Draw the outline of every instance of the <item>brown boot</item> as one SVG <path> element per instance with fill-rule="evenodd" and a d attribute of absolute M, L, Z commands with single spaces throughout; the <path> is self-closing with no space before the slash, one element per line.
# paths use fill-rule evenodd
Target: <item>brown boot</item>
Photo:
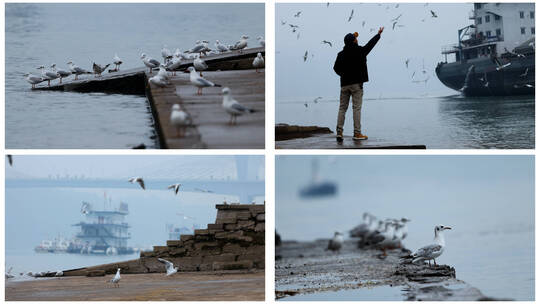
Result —
<path fill-rule="evenodd" d="M 343 131 L 337 131 L 336 139 L 339 140 L 337 141 L 343 140 Z"/>
<path fill-rule="evenodd" d="M 354 132 L 353 140 L 367 140 L 368 138 L 368 136 L 364 135 L 359 132 Z"/>

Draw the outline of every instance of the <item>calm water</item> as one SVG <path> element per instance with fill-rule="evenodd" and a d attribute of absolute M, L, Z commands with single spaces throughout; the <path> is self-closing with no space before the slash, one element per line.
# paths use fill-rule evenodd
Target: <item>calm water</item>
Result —
<path fill-rule="evenodd" d="M 380 218 L 405 217 L 411 219 L 408 236 L 404 243 L 407 248 L 414 250 L 429 243 L 433 238 L 433 228 L 437 223 L 453 227 L 445 235 L 447 248 L 437 262 L 455 267 L 457 278 L 477 287 L 487 296 L 520 300 L 534 300 L 535 280 L 534 157 L 506 156 L 501 157 L 481 156 L 476 157 L 440 156 L 341 156 L 337 157 L 279 156 L 276 160 L 276 228 L 284 240 L 310 240 L 332 236 L 334 231 L 341 231 L 348 235 L 348 230 L 362 222 L 361 216 L 364 211 L 369 211 Z M 303 199 L 298 196 L 299 190 L 311 181 L 310 170 L 312 159 L 319 160 L 319 176 L 321 180 L 334 182 L 338 188 L 337 196 L 314 199 Z M 355 299 L 372 299 L 387 300 L 390 295 L 396 300 L 402 300 L 401 292 L 393 291 L 383 296 L 376 289 L 372 294 Z M 356 293 L 325 294 L 320 300 L 348 300 L 365 292 Z"/>
<path fill-rule="evenodd" d="M 191 229 L 194 225 L 205 228 L 207 223 L 214 223 L 216 214 L 215 204 L 224 200 L 233 201 L 237 200 L 236 196 L 217 194 L 184 192 L 176 196 L 169 190 L 146 190 L 123 188 L 69 188 L 47 187 L 15 187 L 7 186 L 6 191 L 5 221 L 6 249 L 6 268 L 13 267 L 13 273 L 48 271 L 93 265 L 137 258 L 136 254 L 109 257 L 68 254 L 35 253 L 34 249 L 43 239 L 51 240 L 59 236 L 70 238 L 80 230 L 72 225 L 85 219 L 80 210 L 82 201 L 90 202 L 94 209 L 109 209 L 117 207 L 120 201 L 128 203 L 130 212 L 125 219 L 130 226 L 131 237 L 128 241 L 129 246 L 143 248 L 164 244 L 168 238 L 167 223 L 180 227 L 185 226 Z M 104 191 L 108 198 L 112 198 L 112 204 L 104 202 Z M 183 219 L 184 214 L 194 219 Z M 258 198 L 257 202 L 262 202 L 263 198 Z"/>
<path fill-rule="evenodd" d="M 60 92 L 31 92 L 30 86 L 25 80 L 23 74 L 29 72 L 39 74 L 35 68 L 40 65 L 50 66 L 54 61 L 58 67 L 67 68 L 66 62 L 72 60 L 78 65 L 91 71 L 92 61 L 102 64 L 109 63 L 116 52 L 123 59 L 122 70 L 142 66 L 139 56 L 143 51 L 153 58 L 161 59 L 160 51 L 164 43 L 172 50 L 178 47 L 182 50 L 191 48 L 196 40 L 205 39 L 210 41 L 212 47 L 216 39 L 231 45 L 243 34 L 250 36 L 250 45 L 257 45 L 256 36 L 264 36 L 264 4 L 45 4 L 6 4 L 6 148 L 129 148 L 142 143 L 149 147 L 156 147 L 151 116 L 144 96 L 66 93 Z"/>
<path fill-rule="evenodd" d="M 460 96 L 442 97 L 375 99 L 364 99 L 362 114 L 362 130 L 370 137 L 397 144 L 425 144 L 427 148 L 448 149 L 534 149 L 535 131 L 535 104 L 534 97 L 465 98 Z M 339 103 L 337 100 L 320 101 L 315 105 L 310 97 L 307 108 L 302 101 L 279 102 L 276 106 L 276 123 L 325 126 L 335 131 L 336 120 Z M 353 135 L 352 106 L 350 104 L 345 124 L 345 135 Z"/>

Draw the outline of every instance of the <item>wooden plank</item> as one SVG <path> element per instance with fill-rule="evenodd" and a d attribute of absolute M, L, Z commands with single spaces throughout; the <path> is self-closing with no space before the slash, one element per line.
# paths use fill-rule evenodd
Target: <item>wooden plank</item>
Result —
<path fill-rule="evenodd" d="M 362 140 L 356 141 L 352 139 L 352 136 L 344 136 L 344 139 L 341 143 L 336 140 L 335 134 L 323 134 L 321 135 L 315 135 L 310 137 L 279 141 L 276 141 L 276 149 L 426 149 L 426 145 L 416 144 L 397 144 L 388 142 L 378 138 L 370 138 L 367 140 Z"/>
<path fill-rule="evenodd" d="M 177 149 L 182 148 L 214 148 L 218 149 L 229 148 L 264 148 L 265 138 L 264 126 L 265 122 L 265 74 L 263 69 L 261 74 L 252 69 L 246 70 L 204 72 L 203 74 L 206 79 L 230 88 L 232 96 L 241 103 L 248 107 L 255 109 L 257 112 L 239 117 L 235 126 L 228 125 L 229 116 L 222 107 L 222 87 L 205 88 L 202 95 L 196 95 L 197 88 L 190 83 L 188 73 L 179 73 L 175 76 L 171 76 L 172 85 L 162 88 L 151 88 L 151 101 L 156 112 L 156 119 L 161 128 L 164 147 Z M 190 114 L 195 125 L 187 129 L 184 137 L 177 137 L 175 128 L 169 124 L 169 119 L 171 108 L 177 102 L 184 110 Z"/>

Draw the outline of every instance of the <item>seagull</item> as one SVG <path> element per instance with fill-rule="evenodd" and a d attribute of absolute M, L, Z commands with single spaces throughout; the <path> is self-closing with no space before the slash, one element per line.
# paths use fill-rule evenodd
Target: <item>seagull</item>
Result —
<path fill-rule="evenodd" d="M 397 21 L 402 15 L 401 13 L 400 15 L 393 19 L 390 20 L 392 21 Z"/>
<path fill-rule="evenodd" d="M 167 275 L 168 276 L 172 275 L 178 272 L 178 267 L 174 267 L 174 264 L 171 262 L 161 258 L 158 258 L 158 261 L 165 264 Z"/>
<path fill-rule="evenodd" d="M 264 68 L 265 65 L 264 58 L 263 58 L 261 53 L 257 53 L 257 58 L 256 56 L 252 63 L 253 67 L 255 67 L 257 73 L 258 73 L 260 68 Z"/>
<path fill-rule="evenodd" d="M 409 65 L 410 58 L 407 58 L 405 62 L 406 66 L 407 69 L 408 67 L 408 63 Z"/>
<path fill-rule="evenodd" d="M 178 192 L 181 185 L 180 183 L 175 183 L 177 184 L 173 184 L 167 187 L 167 189 L 174 189 L 175 194 L 176 196 Z"/>
<path fill-rule="evenodd" d="M 162 49 L 161 50 L 161 54 L 164 60 L 164 63 L 167 63 L 173 56 L 171 52 L 166 46 L 167 45 L 163 45 Z"/>
<path fill-rule="evenodd" d="M 118 268 L 116 273 L 114 277 L 109 281 L 115 285 L 113 286 L 119 287 L 119 282 L 121 279 L 120 272 L 120 268 Z"/>
<path fill-rule="evenodd" d="M 70 70 L 74 75 L 75 73 L 75 78 L 73 79 L 77 80 L 78 79 L 78 75 L 85 74 L 90 74 L 92 73 L 88 71 L 81 68 L 76 65 L 71 61 L 70 60 L 67 64 L 69 65 Z"/>
<path fill-rule="evenodd" d="M 294 29 L 296 29 L 300 27 L 297 25 L 289 24 L 290 27 Z"/>
<path fill-rule="evenodd" d="M 434 239 L 434 243 L 423 247 L 419 249 L 413 254 L 408 256 L 402 257 L 404 259 L 412 259 L 412 263 L 423 262 L 427 260 L 430 267 L 431 265 L 430 260 L 433 260 L 435 265 L 437 265 L 435 259 L 439 257 L 444 251 L 445 245 L 444 230 L 448 230 L 452 228 L 443 225 L 435 226 L 434 231 L 435 235 Z"/>
<path fill-rule="evenodd" d="M 303 58 L 303 59 L 305 63 L 308 57 L 308 51 L 306 50 L 304 55 Z"/>
<path fill-rule="evenodd" d="M 329 240 L 328 246 L 326 250 L 332 250 L 333 252 L 337 251 L 339 253 L 340 249 L 341 250 L 343 243 L 343 234 L 339 232 L 335 232 L 333 239 Z"/>
<path fill-rule="evenodd" d="M 192 122 L 191 118 L 188 113 L 182 110 L 181 111 L 180 105 L 176 104 L 174 104 L 171 111 L 170 118 L 170 124 L 174 126 L 177 130 L 177 134 L 179 137 L 183 137 L 185 130 L 186 126 L 188 126 L 192 124 Z"/>
<path fill-rule="evenodd" d="M 221 52 L 228 52 L 229 50 L 229 48 L 225 45 L 221 44 L 219 40 L 216 40 L 215 46 L 218 51 Z"/>
<path fill-rule="evenodd" d="M 45 70 L 45 68 L 43 65 L 39 67 L 36 69 L 41 70 L 41 76 L 43 79 L 48 81 L 48 85 L 50 88 L 50 81 L 55 79 L 59 77 L 58 73 L 50 71 Z"/>
<path fill-rule="evenodd" d="M 142 177 L 135 177 L 131 178 L 127 181 L 133 184 L 138 183 L 143 190 L 145 190 L 145 186 L 144 181 Z"/>
<path fill-rule="evenodd" d="M 41 77 L 28 73 L 27 73 L 23 75 L 26 76 L 26 81 L 30 83 L 32 86 L 32 88 L 35 88 L 35 85 L 40 83 L 44 81 L 45 80 Z"/>
<path fill-rule="evenodd" d="M 13 159 L 12 155 L 8 154 L 7 156 L 6 154 L 8 161 L 9 165 L 12 166 L 13 164 Z"/>
<path fill-rule="evenodd" d="M 523 78 L 527 76 L 528 72 L 528 68 L 527 67 L 524 73 L 519 75 L 522 79 Z"/>
<path fill-rule="evenodd" d="M 189 53 L 195 53 L 204 54 L 205 52 L 209 50 L 206 45 L 201 42 L 202 41 L 197 41 L 195 46 L 191 49 L 186 52 Z"/>
<path fill-rule="evenodd" d="M 524 85 L 525 87 L 534 88 L 534 85 L 530 84 L 526 84 Z"/>
<path fill-rule="evenodd" d="M 141 58 L 143 62 L 149 69 L 149 73 L 152 74 L 152 69 L 157 67 L 160 66 L 160 62 L 152 58 L 148 57 L 147 56 L 145 53 L 142 53 L 140 58 Z"/>
<path fill-rule="evenodd" d="M 195 68 L 191 66 L 187 69 L 190 73 L 190 80 L 192 84 L 198 88 L 197 95 L 202 95 L 202 89 L 205 87 L 221 87 L 221 85 L 213 83 L 213 82 L 207 80 L 201 76 L 197 74 L 197 72 Z"/>
<path fill-rule="evenodd" d="M 265 47 L 265 41 L 263 37 L 262 36 L 258 36 L 260 37 L 257 37 L 257 39 L 262 47 Z"/>
<path fill-rule="evenodd" d="M 397 21 L 394 21 L 392 25 L 392 30 L 394 30 L 397 23 Z"/>
<path fill-rule="evenodd" d="M 118 72 L 119 71 L 119 67 L 123 62 L 118 56 L 116 53 L 113 58 L 113 63 L 115 64 L 115 68 Z"/>
<path fill-rule="evenodd" d="M 306 102 L 305 101 L 304 105 L 307 109 L 308 106 L 308 103 Z"/>
<path fill-rule="evenodd" d="M 438 17 L 436 13 L 432 10 L 430 10 L 432 16 L 430 17 L 437 18 Z"/>
<path fill-rule="evenodd" d="M 242 105 L 237 101 L 230 96 L 230 88 L 226 87 L 222 89 L 223 96 L 223 100 L 222 105 L 226 112 L 230 114 L 230 119 L 229 124 L 232 125 L 236 124 L 237 117 L 246 113 L 252 113 L 257 111 L 246 107 Z"/>
<path fill-rule="evenodd" d="M 229 49 L 238 50 L 242 51 L 241 50 L 247 47 L 248 43 L 247 39 L 249 38 L 248 36 L 244 35 L 242 35 L 239 41 L 237 41 L 233 47 Z"/>
<path fill-rule="evenodd" d="M 348 18 L 348 22 L 350 22 L 352 20 L 354 12 L 354 8 L 353 10 L 352 8 L 350 16 Z"/>
<path fill-rule="evenodd" d="M 362 27 L 364 27 L 366 22 L 367 21 L 362 21 Z"/>
<path fill-rule="evenodd" d="M 496 69 L 498 71 L 507 67 L 511 65 L 511 62 L 505 63 L 507 64 L 502 64 L 499 60 L 499 59 L 495 57 L 493 58 L 497 66 Z"/>
<path fill-rule="evenodd" d="M 324 44 L 328 44 L 331 48 L 332 47 L 332 43 L 326 40 L 324 40 L 320 43 Z"/>
<path fill-rule="evenodd" d="M 161 76 L 159 75 L 157 75 L 152 77 L 147 81 L 152 84 L 158 87 L 163 88 L 167 86 L 169 82 Z"/>
<path fill-rule="evenodd" d="M 171 71 L 172 71 L 172 75 L 176 75 L 176 70 L 181 66 L 182 62 L 181 63 L 181 58 L 176 56 L 170 61 L 169 61 L 166 67 L 166 70 Z"/>
<path fill-rule="evenodd" d="M 294 17 L 300 17 L 300 14 L 303 12 L 299 11 L 295 14 L 294 13 Z"/>
<path fill-rule="evenodd" d="M 316 97 L 313 101 L 314 103 L 318 103 L 318 100 L 322 99 L 322 97 Z"/>
<path fill-rule="evenodd" d="M 174 52 L 173 56 L 179 58 L 182 56 L 182 53 L 179 48 L 176 48 L 175 52 Z"/>
<path fill-rule="evenodd" d="M 106 70 L 106 68 L 111 64 L 108 64 L 103 67 L 101 65 L 97 64 L 94 61 L 93 66 L 93 70 L 96 75 L 95 77 L 100 77 L 102 72 Z"/>
<path fill-rule="evenodd" d="M 5 279 L 13 278 L 15 276 L 11 274 L 12 268 L 14 267 L 10 267 L 9 269 L 5 274 Z"/>
<path fill-rule="evenodd" d="M 349 232 L 350 237 L 356 238 L 357 237 L 361 238 L 361 240 L 362 244 L 365 240 L 365 239 L 368 234 L 373 232 L 376 228 L 375 224 L 376 218 L 376 217 L 367 212 L 364 212 L 362 216 L 363 222 L 363 223 L 355 227 L 351 230 Z"/>
<path fill-rule="evenodd" d="M 72 73 L 69 71 L 59 69 L 59 70 L 56 69 L 56 65 L 54 62 L 51 66 L 53 72 L 56 72 L 59 76 L 60 79 L 59 83 L 62 83 L 62 78 L 64 78 L 70 76 Z"/>
<path fill-rule="evenodd" d="M 200 76 L 202 77 L 202 71 L 208 69 L 208 65 L 205 62 L 205 61 L 201 59 L 199 54 L 197 54 L 196 57 L 193 62 L 193 66 L 194 66 L 196 70 L 200 72 Z"/>

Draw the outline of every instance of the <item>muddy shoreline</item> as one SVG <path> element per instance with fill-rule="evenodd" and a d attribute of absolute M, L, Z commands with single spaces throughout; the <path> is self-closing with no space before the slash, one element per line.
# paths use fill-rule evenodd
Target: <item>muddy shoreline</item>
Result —
<path fill-rule="evenodd" d="M 5 301 L 125 301 L 129 300 L 140 301 L 157 301 L 161 300 L 178 301 L 265 301 L 265 278 L 264 271 L 252 271 L 191 272 L 176 273 L 170 277 L 162 273 L 136 274 L 123 274 L 119 288 L 115 288 L 108 281 L 112 278 L 112 274 L 104 277 L 66 277 L 39 279 L 28 281 L 6 282 L 5 291 Z"/>
<path fill-rule="evenodd" d="M 469 301 L 484 300 L 494 300 L 483 295 L 480 290 L 456 278 L 456 269 L 446 265 L 439 265 L 435 267 L 424 265 L 400 264 L 400 257 L 406 253 L 407 249 L 397 249 L 388 251 L 387 257 L 381 256 L 381 251 L 372 249 L 363 250 L 357 249 L 356 243 L 352 240 L 346 241 L 340 253 L 333 253 L 325 250 L 329 240 L 317 240 L 310 242 L 283 241 L 281 245 L 276 247 L 275 281 L 276 285 L 275 299 L 287 298 L 291 300 L 302 295 L 334 292 L 342 290 L 349 290 L 366 289 L 387 286 L 400 288 L 401 297 L 394 300 L 465 300 Z M 341 300 L 337 293 L 335 300 Z"/>

